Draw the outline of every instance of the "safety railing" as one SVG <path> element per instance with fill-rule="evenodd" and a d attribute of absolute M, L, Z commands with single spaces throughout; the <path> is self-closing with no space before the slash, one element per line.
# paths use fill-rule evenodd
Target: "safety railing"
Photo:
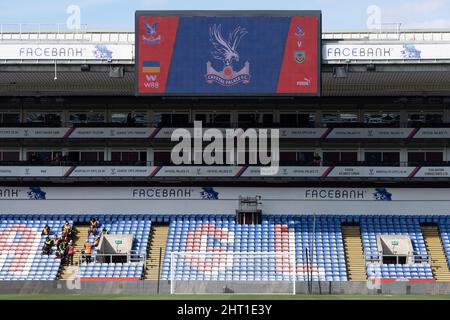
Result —
<path fill-rule="evenodd" d="M 279 161 L 280 166 L 291 167 L 310 167 L 314 166 L 319 167 L 328 167 L 332 166 L 339 167 L 450 167 L 450 161 L 432 162 L 405 161 L 399 162 L 358 161 L 343 161 L 339 162 L 327 161 L 299 161 L 295 162 L 283 161 Z M 177 166 L 172 163 L 161 161 L 56 161 L 41 161 L 0 161 L 0 166 L 20 166 L 24 167 L 45 166 L 60 166 L 64 167 L 71 166 L 137 166 Z M 205 164 L 187 164 L 188 166 L 195 167 L 199 167 L 208 166 Z M 245 164 L 237 163 L 233 165 L 262 166 L 259 164 Z M 231 166 L 227 164 L 222 165 L 214 165 L 224 167 Z"/>
<path fill-rule="evenodd" d="M 132 250 L 124 253 L 108 254 L 104 254 L 96 253 L 90 254 L 82 253 L 79 257 L 79 266 L 83 263 L 89 263 L 87 264 L 94 263 L 145 263 L 146 259 L 146 253 L 141 251 L 136 250 Z"/>
<path fill-rule="evenodd" d="M 412 261 L 417 264 L 424 263 L 429 263 L 431 262 L 431 258 L 427 255 L 410 253 L 405 255 L 406 254 L 385 254 L 379 253 L 381 254 L 369 254 L 365 255 L 365 259 L 366 263 L 383 263 L 384 259 L 386 258 L 390 261 L 395 261 L 396 264 L 398 264 L 403 261 L 403 262 Z"/>
<path fill-rule="evenodd" d="M 446 122 L 426 122 L 414 121 L 398 123 L 400 122 L 359 122 L 348 121 L 344 122 L 320 122 L 316 123 L 312 122 L 302 123 L 279 123 L 275 122 L 265 123 L 237 123 L 233 122 L 215 123 L 202 123 L 203 128 L 221 128 L 225 129 L 248 128 L 282 128 L 303 129 L 307 128 L 311 129 L 316 128 L 369 128 L 374 129 L 378 128 L 383 129 L 408 128 L 450 128 L 450 123 Z M 57 127 L 72 128 L 163 128 L 189 128 L 194 127 L 194 123 L 190 122 L 178 123 L 167 123 L 145 122 L 130 123 L 122 122 L 85 122 L 81 123 L 67 122 L 61 122 L 0 122 L 0 127 L 11 128 L 53 128 Z"/>
<path fill-rule="evenodd" d="M 81 24 L 75 28 L 68 28 L 66 23 L 4 23 L 0 25 L 0 34 L 9 33 L 13 32 L 21 34 L 32 33 L 36 33 L 40 34 L 42 32 L 49 33 L 47 32 L 56 33 L 79 33 L 87 31 L 87 24 Z"/>

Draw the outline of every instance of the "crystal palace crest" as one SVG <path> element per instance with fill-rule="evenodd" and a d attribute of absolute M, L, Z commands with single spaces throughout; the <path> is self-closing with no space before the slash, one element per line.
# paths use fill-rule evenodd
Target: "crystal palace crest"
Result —
<path fill-rule="evenodd" d="M 241 70 L 235 71 L 233 67 L 233 62 L 239 62 L 239 53 L 237 52 L 237 48 L 242 38 L 248 33 L 246 29 L 239 26 L 230 33 L 227 41 L 223 38 L 221 30 L 221 25 L 213 25 L 210 29 L 210 41 L 214 49 L 211 53 L 215 59 L 222 61 L 223 65 L 223 70 L 217 71 L 209 60 L 207 64 L 206 80 L 208 84 L 216 83 L 223 86 L 232 86 L 241 83 L 248 84 L 250 80 L 249 65 L 250 65 L 247 60 Z"/>

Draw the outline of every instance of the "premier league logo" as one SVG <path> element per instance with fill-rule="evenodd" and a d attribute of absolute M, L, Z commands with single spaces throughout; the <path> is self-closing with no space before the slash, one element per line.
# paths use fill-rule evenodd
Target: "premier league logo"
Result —
<path fill-rule="evenodd" d="M 213 25 L 210 29 L 210 41 L 214 48 L 215 49 L 211 53 L 214 58 L 223 62 L 223 67 L 222 71 L 215 70 L 211 62 L 207 61 L 207 68 L 206 79 L 207 83 L 211 84 L 215 82 L 223 86 L 232 86 L 241 83 L 248 84 L 250 80 L 249 67 L 249 61 L 246 62 L 241 70 L 236 72 L 233 68 L 233 62 L 239 62 L 239 53 L 237 52 L 237 48 L 242 38 L 248 33 L 246 29 L 239 26 L 230 33 L 227 41 L 223 38 L 221 30 L 221 25 Z"/>
<path fill-rule="evenodd" d="M 158 25 L 157 21 L 152 24 L 154 25 L 150 25 L 148 22 L 144 22 L 144 25 L 146 30 L 145 31 L 147 34 L 147 36 L 143 35 L 142 37 L 143 41 L 151 45 L 153 45 L 161 42 L 161 35 L 158 35 L 156 29 Z"/>

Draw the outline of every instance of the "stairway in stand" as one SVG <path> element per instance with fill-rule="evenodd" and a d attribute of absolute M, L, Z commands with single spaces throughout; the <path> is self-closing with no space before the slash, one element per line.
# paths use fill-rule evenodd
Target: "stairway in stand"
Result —
<path fill-rule="evenodd" d="M 70 279 L 74 278 L 78 271 L 79 266 L 78 265 L 81 252 L 84 248 L 84 244 L 88 238 L 89 224 L 82 223 L 84 224 L 75 224 L 72 231 L 73 235 L 73 243 L 75 247 L 75 252 L 73 260 L 74 264 L 75 265 L 71 266 L 61 265 L 60 274 L 59 279 Z"/>
<path fill-rule="evenodd" d="M 446 258 L 441 239 L 438 226 L 436 225 L 422 225 L 421 228 L 427 250 L 429 255 L 431 259 L 431 267 L 435 280 L 438 281 L 446 282 L 450 281 L 450 273 L 447 258 Z"/>
<path fill-rule="evenodd" d="M 144 279 L 149 280 L 158 280 L 158 270 L 161 266 L 160 274 L 161 274 L 164 258 L 165 250 L 169 229 L 169 224 L 160 224 L 156 223 L 152 225 L 151 232 L 149 237 L 147 257 L 146 263 L 146 267 Z M 161 262 L 160 259 L 160 250 L 161 252 Z"/>
<path fill-rule="evenodd" d="M 360 226 L 356 225 L 342 225 L 342 231 L 346 261 L 348 277 L 348 281 L 366 281 L 367 277 L 364 254 L 363 251 L 361 236 Z"/>

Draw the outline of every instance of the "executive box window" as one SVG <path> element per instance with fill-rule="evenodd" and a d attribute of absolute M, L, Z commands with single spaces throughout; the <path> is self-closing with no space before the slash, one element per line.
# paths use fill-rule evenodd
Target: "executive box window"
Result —
<path fill-rule="evenodd" d="M 341 123 L 353 123 L 358 122 L 358 116 L 356 112 L 325 112 L 323 113 L 322 114 L 322 123 L 326 124 Z"/>
<path fill-rule="evenodd" d="M 143 162 L 147 161 L 147 152 L 145 151 L 112 151 L 111 154 L 111 160 L 117 162 Z"/>
<path fill-rule="evenodd" d="M 26 122 L 29 123 L 38 124 L 53 125 L 57 126 L 61 125 L 61 113 L 59 112 L 34 111 L 33 111 L 29 111 L 31 112 L 27 112 L 26 118 Z"/>
<path fill-rule="evenodd" d="M 159 127 L 185 127 L 189 125 L 189 114 L 185 113 L 161 113 L 157 112 L 154 116 L 154 125 L 158 126 Z"/>
<path fill-rule="evenodd" d="M 443 152 L 408 152 L 408 162 L 412 164 L 437 163 L 443 162 Z"/>
<path fill-rule="evenodd" d="M 412 112 L 408 114 L 408 122 L 410 125 L 419 124 L 439 124 L 443 122 L 443 114 L 439 112 Z"/>
<path fill-rule="evenodd" d="M 15 124 L 20 123 L 20 114 L 15 112 L 0 112 L 0 123 L 5 124 Z"/>
<path fill-rule="evenodd" d="M 327 152 L 323 152 L 322 157 L 323 162 L 326 163 L 331 163 L 350 162 L 356 162 L 357 160 L 357 152 L 338 152 L 330 151 L 332 152 L 325 151 Z"/>
<path fill-rule="evenodd" d="M 91 162 L 104 161 L 104 152 L 102 151 L 69 151 L 67 156 L 67 160 L 69 161 L 78 162 Z"/>
<path fill-rule="evenodd" d="M 280 126 L 285 127 L 283 126 L 290 127 L 300 127 L 298 128 L 307 127 L 313 127 L 315 122 L 315 114 L 313 113 L 281 113 L 280 116 Z"/>
<path fill-rule="evenodd" d="M 119 111 L 117 112 L 115 111 L 111 113 L 111 122 L 113 123 L 128 124 L 132 124 L 142 126 L 146 125 L 148 122 L 148 117 L 147 112 L 143 111 Z"/>
<path fill-rule="evenodd" d="M 271 126 L 273 122 L 273 114 L 265 113 L 241 113 L 239 114 L 238 115 L 238 125 L 241 127 L 264 126 Z"/>
<path fill-rule="evenodd" d="M 306 151 L 297 152 L 293 151 L 295 152 L 280 152 L 280 162 L 289 164 L 290 163 L 294 163 L 305 164 L 312 163 L 313 161 L 314 156 L 314 152 Z"/>
<path fill-rule="evenodd" d="M 19 161 L 20 159 L 20 152 L 18 151 L 0 151 L 0 161 Z"/>
<path fill-rule="evenodd" d="M 30 161 L 35 162 L 33 161 L 40 162 L 61 161 L 63 155 L 61 151 L 28 151 L 27 154 L 27 160 Z"/>
<path fill-rule="evenodd" d="M 105 121 L 105 114 L 104 112 L 92 111 L 84 112 L 86 111 L 82 111 L 78 112 L 70 112 L 69 117 L 69 122 L 72 124 L 77 124 L 96 123 L 104 123 Z"/>
<path fill-rule="evenodd" d="M 171 163 L 171 152 L 167 152 L 155 151 L 154 154 L 154 161 L 155 165 L 170 165 Z"/>
<path fill-rule="evenodd" d="M 195 120 L 197 121 L 201 121 L 203 126 L 214 126 L 229 127 L 230 125 L 231 119 L 231 115 L 229 114 L 204 113 L 203 113 L 199 113 L 195 115 Z"/>
<path fill-rule="evenodd" d="M 400 123 L 400 114 L 397 112 L 385 112 L 382 111 L 378 112 L 368 112 L 364 114 L 364 122 L 367 124 L 374 124 L 387 125 L 398 126 Z"/>
<path fill-rule="evenodd" d="M 398 152 L 392 152 L 372 151 L 367 151 L 369 152 L 365 152 L 365 161 L 369 163 L 377 164 L 394 165 L 398 165 L 400 161 L 400 153 Z"/>

